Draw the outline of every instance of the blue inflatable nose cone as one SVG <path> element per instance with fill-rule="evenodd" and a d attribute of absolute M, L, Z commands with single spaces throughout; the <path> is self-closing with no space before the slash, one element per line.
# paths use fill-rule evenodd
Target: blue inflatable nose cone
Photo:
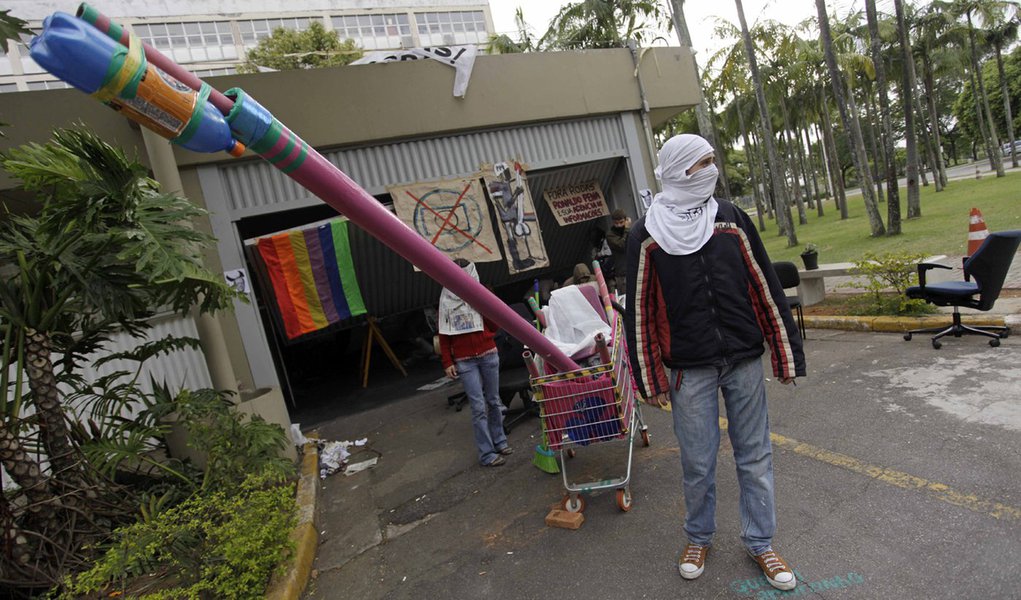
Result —
<path fill-rule="evenodd" d="M 42 33 L 31 40 L 29 48 L 31 58 L 49 72 L 78 89 L 91 94 L 98 90 L 103 84 L 112 61 L 116 55 L 126 53 L 127 49 L 85 22 L 67 13 L 58 12 L 44 19 Z"/>

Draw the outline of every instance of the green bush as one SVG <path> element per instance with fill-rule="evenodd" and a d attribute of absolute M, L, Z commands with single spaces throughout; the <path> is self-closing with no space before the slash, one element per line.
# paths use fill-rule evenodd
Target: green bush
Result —
<path fill-rule="evenodd" d="M 169 461 L 153 472 L 159 476 L 140 489 L 138 521 L 113 531 L 110 545 L 94 549 L 99 557 L 90 570 L 67 579 L 61 598 L 77 598 L 87 593 L 120 591 L 127 597 L 154 600 L 192 598 L 261 598 L 272 570 L 282 564 L 292 549 L 288 537 L 295 520 L 294 485 L 280 485 L 295 474 L 294 464 L 279 453 L 288 440 L 283 429 L 256 416 L 249 418 L 236 410 L 227 395 L 210 389 L 172 391 L 165 385 L 153 383 L 153 395 L 127 394 L 118 386 L 93 388 L 79 395 L 80 407 L 97 409 L 108 403 L 129 405 L 137 413 L 132 420 L 114 419 L 108 423 L 92 410 L 101 425 L 94 425 L 98 435 L 82 446 L 85 453 L 99 470 L 112 476 L 129 472 L 134 456 L 146 457 L 147 436 L 158 439 L 169 431 L 168 418 L 183 429 L 191 446 L 206 458 L 204 470 L 189 462 Z"/>
<path fill-rule="evenodd" d="M 60 599 L 80 598 L 84 594 L 121 592 L 123 597 L 144 600 L 167 600 L 219 598 L 242 599 L 263 598 L 270 575 L 294 552 L 289 535 L 296 522 L 294 485 L 281 485 L 271 474 L 250 475 L 239 488 L 221 489 L 206 495 L 197 494 L 170 509 L 115 531 L 112 545 L 92 568 L 68 580 Z"/>
<path fill-rule="evenodd" d="M 924 255 L 905 253 L 886 253 L 878 255 L 867 251 L 855 264 L 854 270 L 856 277 L 864 277 L 864 281 L 860 279 L 856 279 L 846 287 L 864 288 L 867 292 L 850 300 L 849 305 L 849 314 L 877 316 L 888 315 L 896 316 L 930 314 L 935 311 L 933 307 L 922 300 L 906 298 L 907 288 L 917 283 L 917 263 L 923 259 Z M 890 288 L 894 290 L 894 295 L 887 292 Z"/>
<path fill-rule="evenodd" d="M 244 416 L 231 406 L 230 400 L 214 390 L 205 389 L 196 391 L 182 390 L 174 400 L 178 422 L 187 432 L 189 446 L 206 455 L 206 464 L 201 487 L 207 490 L 228 489 L 237 485 L 250 473 L 266 473 L 275 478 L 280 479 L 293 475 L 296 469 L 292 461 L 281 456 L 281 452 L 289 442 L 287 435 L 280 425 L 268 422 L 258 415 Z"/>

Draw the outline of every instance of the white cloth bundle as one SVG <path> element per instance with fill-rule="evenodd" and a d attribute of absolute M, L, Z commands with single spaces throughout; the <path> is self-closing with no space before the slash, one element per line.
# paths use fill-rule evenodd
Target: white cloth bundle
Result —
<path fill-rule="evenodd" d="M 547 322 L 546 337 L 559 349 L 572 358 L 589 354 L 594 351 L 596 334 L 601 332 L 608 341 L 612 331 L 576 286 L 569 286 L 552 291 L 549 304 L 544 310 Z"/>

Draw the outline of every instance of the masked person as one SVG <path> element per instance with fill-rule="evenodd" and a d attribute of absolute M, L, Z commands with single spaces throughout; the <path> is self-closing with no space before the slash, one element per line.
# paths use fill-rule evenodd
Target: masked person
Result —
<path fill-rule="evenodd" d="M 438 312 L 438 330 L 441 358 L 445 373 L 450 379 L 460 379 L 471 408 L 473 429 L 479 463 L 484 466 L 499 466 L 505 464 L 505 457 L 514 451 L 509 447 L 503 427 L 502 403 L 499 396 L 499 355 L 494 340 L 496 328 L 478 312 L 449 289 L 444 288 L 441 293 Z M 479 280 L 475 264 L 463 259 L 456 259 L 456 263 L 473 279 Z"/>
<path fill-rule="evenodd" d="M 712 197 L 718 177 L 713 147 L 701 136 L 685 134 L 670 138 L 661 148 L 656 173 L 664 190 L 656 195 L 646 215 L 634 224 L 628 238 L 625 327 L 632 370 L 642 396 L 651 403 L 670 404 L 681 455 L 687 543 L 677 562 L 681 576 L 687 580 L 701 576 L 715 529 L 716 471 L 720 434 L 718 392 L 722 391 L 740 491 L 741 540 L 772 586 L 785 591 L 797 585 L 793 571 L 771 547 L 776 528 L 772 456 L 761 354 L 767 345 L 771 352 L 773 374 L 785 385 L 806 374 L 801 339 L 783 291 L 750 217 L 730 202 Z"/>

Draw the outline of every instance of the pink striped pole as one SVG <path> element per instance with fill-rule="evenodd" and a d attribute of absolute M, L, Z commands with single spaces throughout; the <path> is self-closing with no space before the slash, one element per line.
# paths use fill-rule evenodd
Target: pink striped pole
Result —
<path fill-rule="evenodd" d="M 356 224 L 381 241 L 443 286 L 449 289 L 560 371 L 574 370 L 580 367 L 555 346 L 529 323 L 483 286 L 468 276 L 448 257 L 419 235 L 313 148 L 274 118 L 272 125 L 249 148 Z M 201 80 L 146 43 L 143 49 L 147 60 L 190 88 L 197 90 L 203 85 Z M 126 46 L 130 43 L 127 31 L 85 3 L 78 8 L 77 15 L 110 37 Z M 208 99 L 228 118 L 235 107 L 235 101 L 213 89 Z"/>

